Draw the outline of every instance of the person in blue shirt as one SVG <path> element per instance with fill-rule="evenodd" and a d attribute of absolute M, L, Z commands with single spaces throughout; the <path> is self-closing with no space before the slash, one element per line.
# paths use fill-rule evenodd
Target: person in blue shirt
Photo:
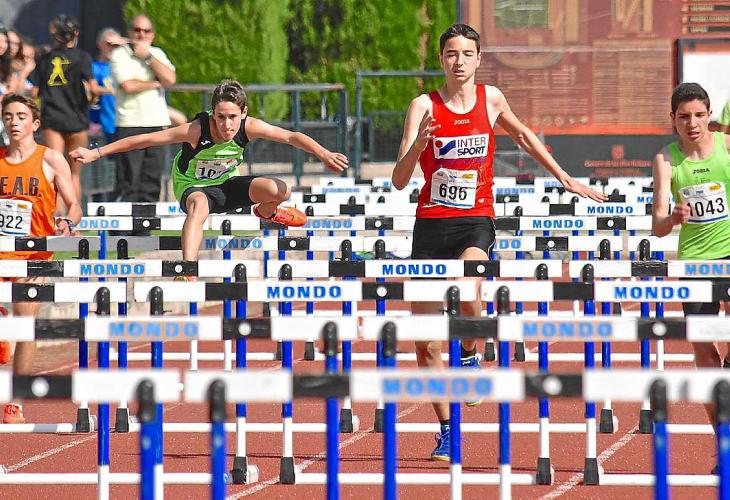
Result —
<path fill-rule="evenodd" d="M 115 120 L 115 111 L 116 103 L 115 92 L 111 76 L 109 60 L 111 52 L 117 47 L 128 42 L 113 28 L 103 28 L 97 36 L 97 47 L 99 51 L 98 58 L 92 62 L 92 73 L 102 92 L 97 101 L 90 108 L 90 120 L 92 124 L 92 135 L 98 135 L 99 128 L 104 136 L 106 144 L 112 142 L 116 131 Z"/>

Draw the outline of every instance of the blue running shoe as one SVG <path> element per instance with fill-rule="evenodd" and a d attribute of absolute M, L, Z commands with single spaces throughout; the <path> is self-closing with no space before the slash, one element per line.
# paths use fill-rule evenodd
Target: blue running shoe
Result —
<path fill-rule="evenodd" d="M 436 447 L 431 455 L 431 460 L 442 461 L 450 461 L 450 429 L 447 427 L 442 427 L 442 432 L 435 435 L 436 443 Z"/>
<path fill-rule="evenodd" d="M 478 370 L 481 368 L 480 362 L 481 358 L 479 354 L 476 353 L 470 356 L 461 358 L 461 366 L 467 368 Z M 483 400 L 481 398 L 476 400 L 470 401 L 465 401 L 465 406 L 472 407 L 481 404 Z"/>

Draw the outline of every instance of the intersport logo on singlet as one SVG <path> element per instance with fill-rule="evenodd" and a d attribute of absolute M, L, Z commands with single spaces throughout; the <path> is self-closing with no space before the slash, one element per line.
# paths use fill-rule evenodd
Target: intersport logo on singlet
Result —
<path fill-rule="evenodd" d="M 486 156 L 489 139 L 489 134 L 480 134 L 476 135 L 453 137 L 440 137 L 433 140 L 434 152 L 435 159 L 458 159 L 480 157 Z"/>

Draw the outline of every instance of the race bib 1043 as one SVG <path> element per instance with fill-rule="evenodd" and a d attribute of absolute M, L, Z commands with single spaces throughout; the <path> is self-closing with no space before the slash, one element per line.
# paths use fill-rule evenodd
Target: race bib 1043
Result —
<path fill-rule="evenodd" d="M 688 203 L 690 207 L 690 216 L 687 223 L 694 224 L 706 224 L 728 219 L 728 210 L 726 190 L 724 183 L 714 182 L 681 188 L 679 192 L 684 202 Z"/>
<path fill-rule="evenodd" d="M 11 236 L 25 236 L 29 235 L 31 230 L 32 202 L 22 200 L 2 199 L 0 202 L 0 234 Z"/>
<path fill-rule="evenodd" d="M 478 172 L 475 170 L 456 170 L 441 168 L 432 174 L 431 185 L 431 202 L 451 207 L 462 209 L 474 208 L 476 195 Z"/>

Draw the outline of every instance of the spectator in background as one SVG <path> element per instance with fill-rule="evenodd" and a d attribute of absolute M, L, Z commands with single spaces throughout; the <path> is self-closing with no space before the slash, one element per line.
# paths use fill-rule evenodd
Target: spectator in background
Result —
<path fill-rule="evenodd" d="M 718 130 L 726 134 L 730 134 L 730 98 L 726 103 L 722 111 L 720 116 L 717 121 L 718 125 L 719 125 Z"/>
<path fill-rule="evenodd" d="M 93 125 L 95 124 L 104 136 L 104 143 L 107 144 L 113 141 L 116 130 L 115 119 L 115 112 L 116 104 L 115 91 L 111 75 L 111 70 L 109 61 L 111 54 L 114 49 L 127 43 L 127 40 L 112 28 L 103 28 L 97 36 L 97 47 L 99 51 L 98 58 L 92 62 L 92 70 L 94 78 L 100 88 L 100 95 L 98 99 L 92 106 L 90 112 L 90 119 Z M 91 135 L 100 135 L 94 130 Z"/>
<path fill-rule="evenodd" d="M 58 45 L 39 60 L 36 68 L 30 79 L 35 83 L 41 102 L 41 124 L 43 139 L 46 146 L 62 153 L 88 145 L 89 105 L 89 91 L 93 96 L 99 93 L 98 88 L 91 72 L 91 57 L 85 52 L 76 48 L 79 32 L 78 22 L 71 16 L 61 15 L 51 21 L 48 32 Z M 76 197 L 81 200 L 80 170 L 81 164 L 70 162 Z"/>
<path fill-rule="evenodd" d="M 171 124 L 163 89 L 174 84 L 176 80 L 175 68 L 163 50 L 152 45 L 155 36 L 154 27 L 150 19 L 144 15 L 136 15 L 129 25 L 129 44 L 118 48 L 112 52 L 110 62 L 112 76 L 117 90 L 116 122 L 118 139 L 161 130 Z M 156 146 L 142 150 L 125 152 L 117 155 L 117 178 L 116 195 L 118 200 L 134 202 L 157 202 L 160 198 L 162 165 L 165 160 L 165 146 Z"/>
<path fill-rule="evenodd" d="M 4 29 L 0 29 L 0 96 L 5 94 L 14 92 L 16 84 L 13 71 L 12 70 L 12 58 L 9 46 L 7 33 Z"/>
<path fill-rule="evenodd" d="M 29 39 L 25 37 L 21 37 L 22 47 L 22 57 L 24 64 L 20 71 L 17 74 L 18 77 L 17 82 L 19 84 L 18 93 L 26 95 L 30 95 L 35 87 L 34 83 L 30 80 L 30 76 L 36 68 L 36 51 L 35 47 Z"/>
<path fill-rule="evenodd" d="M 7 30 L 8 50 L 10 54 L 12 70 L 16 72 L 20 72 L 26 64 L 23 57 L 23 42 L 20 35 L 15 30 Z"/>

